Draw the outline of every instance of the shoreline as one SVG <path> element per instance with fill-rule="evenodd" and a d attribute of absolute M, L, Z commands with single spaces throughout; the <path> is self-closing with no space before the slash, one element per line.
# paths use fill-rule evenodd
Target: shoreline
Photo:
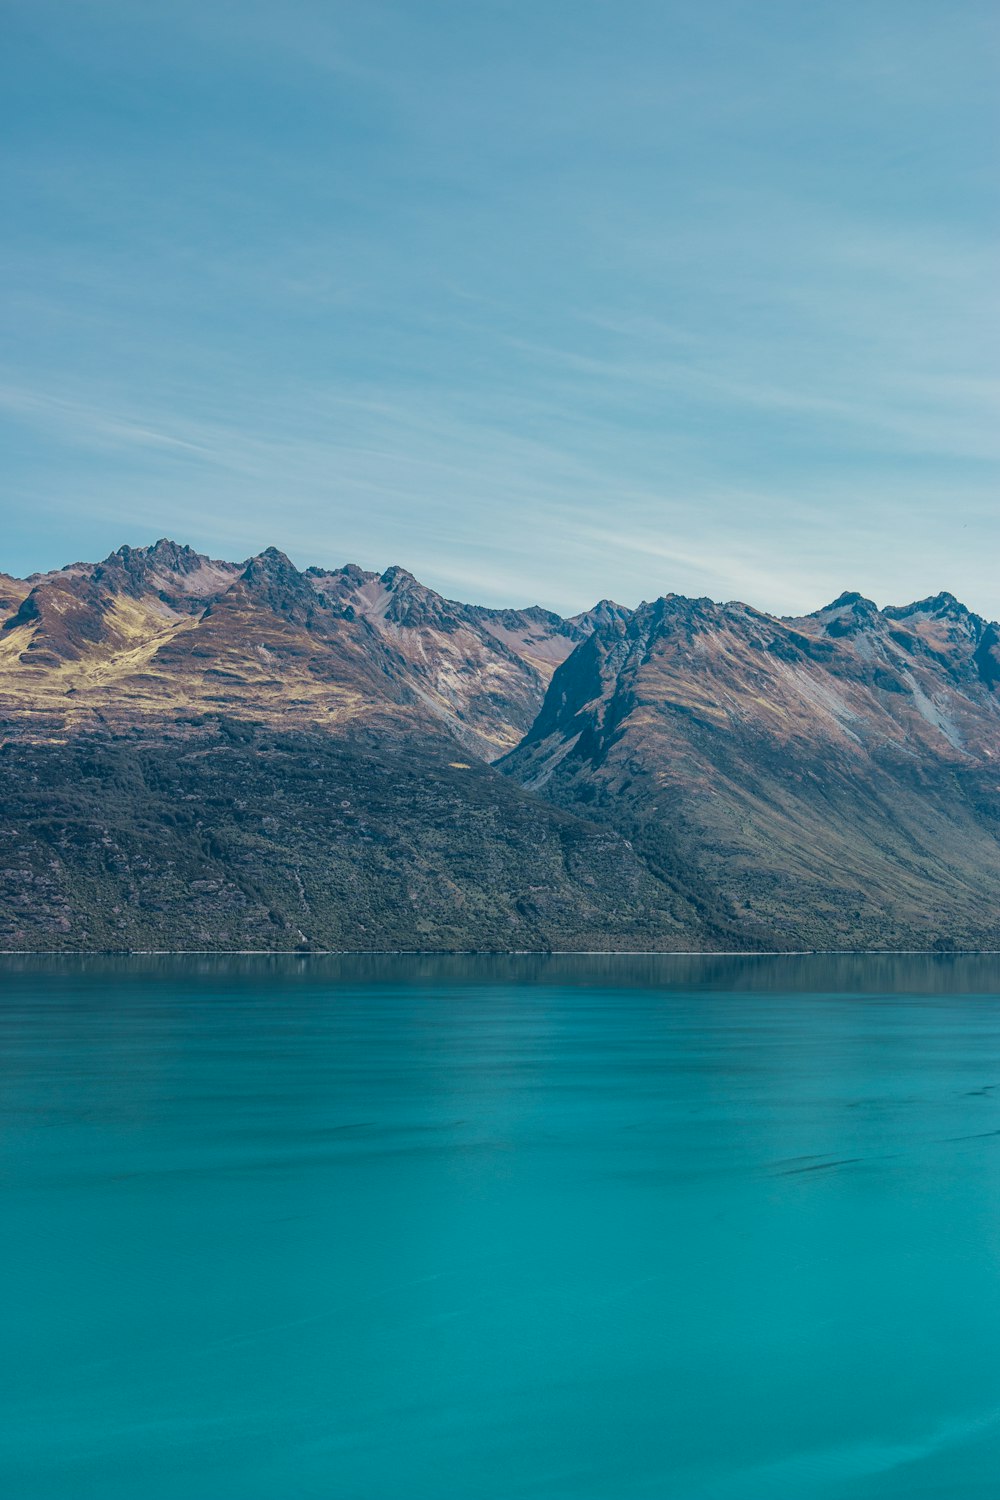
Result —
<path fill-rule="evenodd" d="M 159 949 L 88 949 L 84 950 L 0 949 L 0 957 L 29 957 L 70 958 L 166 956 L 175 957 L 245 957 L 306 959 L 329 957 L 454 957 L 477 958 L 549 957 L 656 958 L 744 958 L 846 956 L 919 956 L 940 958 L 1000 956 L 1000 949 L 957 949 L 951 950 L 906 948 L 895 949 L 712 950 L 581 950 L 533 949 L 515 950 L 436 949 L 297 950 Z"/>

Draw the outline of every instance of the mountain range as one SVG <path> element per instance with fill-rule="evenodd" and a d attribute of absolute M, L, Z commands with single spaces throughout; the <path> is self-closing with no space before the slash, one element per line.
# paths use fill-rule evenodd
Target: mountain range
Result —
<path fill-rule="evenodd" d="M 1000 947 L 1000 630 L 946 594 L 883 610 L 854 592 L 803 618 L 776 618 L 746 605 L 668 595 L 631 610 L 607 600 L 569 619 L 540 608 L 493 609 L 446 600 L 402 569 L 297 568 L 274 547 L 242 563 L 217 561 L 166 540 L 22 580 L 0 574 L 0 946 L 13 949 L 735 949 Z"/>

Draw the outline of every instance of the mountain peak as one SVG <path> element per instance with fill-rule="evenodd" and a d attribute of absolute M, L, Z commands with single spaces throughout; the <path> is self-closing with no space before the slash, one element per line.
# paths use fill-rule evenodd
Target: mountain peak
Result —
<path fill-rule="evenodd" d="M 643 607 L 644 613 L 659 624 L 672 627 L 680 625 L 690 628 L 696 624 L 700 625 L 720 616 L 723 607 L 707 596 L 688 596 L 671 592 L 652 601 Z"/>
<path fill-rule="evenodd" d="M 392 589 L 399 588 L 422 587 L 414 575 L 404 567 L 397 564 L 386 569 L 381 576 L 381 582 L 387 587 Z"/>
<path fill-rule="evenodd" d="M 263 578 L 288 580 L 299 579 L 302 575 L 285 553 L 273 546 L 269 546 L 248 560 L 240 576 L 244 580 L 253 582 Z"/>
<path fill-rule="evenodd" d="M 207 559 L 186 544 L 179 544 L 167 538 L 161 538 L 151 545 L 136 547 L 124 544 L 108 555 L 98 567 L 120 566 L 132 571 L 158 566 L 182 572 L 194 569 Z"/>
<path fill-rule="evenodd" d="M 347 563 L 333 570 L 329 570 L 313 565 L 304 569 L 304 576 L 323 582 L 334 580 L 342 586 L 359 587 L 378 580 L 379 574 L 365 570 L 355 563 Z"/>
<path fill-rule="evenodd" d="M 278 566 L 298 571 L 285 553 L 273 545 L 269 545 L 248 561 L 251 563 L 258 562 L 272 566 Z"/>
<path fill-rule="evenodd" d="M 270 545 L 260 553 L 249 559 L 239 577 L 240 584 L 253 598 L 277 614 L 290 614 L 304 604 L 310 613 L 317 604 L 317 590 L 283 552 Z"/>
<path fill-rule="evenodd" d="M 871 600 L 856 591 L 844 591 L 830 603 L 809 617 L 813 618 L 820 617 L 836 611 L 849 611 L 861 615 L 869 615 L 878 613 L 877 605 Z"/>
<path fill-rule="evenodd" d="M 854 636 L 872 628 L 880 619 L 880 612 L 875 602 L 856 591 L 844 591 L 828 605 L 806 617 L 819 623 L 827 636 L 838 638 Z"/>
<path fill-rule="evenodd" d="M 917 615 L 921 615 L 960 620 L 971 618 L 973 613 L 950 592 L 944 591 L 903 606 L 888 607 L 884 612 L 890 617 L 896 619 L 905 619 Z"/>
<path fill-rule="evenodd" d="M 391 565 L 381 576 L 379 582 L 389 595 L 385 607 L 385 618 L 396 625 L 413 627 L 430 626 L 449 632 L 459 629 L 467 613 L 467 607 L 446 598 L 422 583 L 401 565 Z"/>
<path fill-rule="evenodd" d="M 156 595 L 162 601 L 186 613 L 199 608 L 229 587 L 239 573 L 237 565 L 213 560 L 185 544 L 179 544 L 167 538 L 161 538 L 152 545 L 141 547 L 123 545 L 98 564 L 87 570 L 69 569 L 70 576 L 78 576 L 84 583 L 139 599 L 146 595 Z"/>
<path fill-rule="evenodd" d="M 634 612 L 608 598 L 603 598 L 589 609 L 573 617 L 571 623 L 587 633 L 605 626 L 624 622 L 631 618 Z"/>

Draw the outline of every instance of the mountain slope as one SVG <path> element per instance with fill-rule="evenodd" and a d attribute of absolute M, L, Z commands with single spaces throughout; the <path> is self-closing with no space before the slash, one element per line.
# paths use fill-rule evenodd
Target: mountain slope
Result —
<path fill-rule="evenodd" d="M 366 621 L 405 662 L 408 678 L 415 691 L 464 746 L 487 759 L 494 759 L 517 744 L 534 721 L 553 670 L 589 632 L 589 624 L 568 621 L 541 609 L 491 610 L 446 599 L 422 585 L 405 569 L 395 566 L 378 575 L 350 566 L 331 572 L 309 569 L 307 575 L 319 593 L 340 603 L 352 619 Z"/>
<path fill-rule="evenodd" d="M 882 612 L 858 595 L 844 595 L 825 610 L 798 620 L 776 620 L 746 606 L 668 596 L 596 629 L 555 674 L 539 718 L 520 747 L 500 764 L 505 773 L 558 805 L 600 816 L 630 836 L 648 860 L 699 873 L 746 938 L 775 946 L 1000 945 L 1000 776 L 994 762 L 1000 751 L 997 630 L 946 595 Z"/>
<path fill-rule="evenodd" d="M 284 731 L 219 716 L 166 741 L 159 735 L 80 734 L 59 745 L 9 738 L 0 750 L 0 949 L 469 949 L 473 950 L 689 947 L 711 941 L 710 931 L 688 896 L 662 883 L 616 831 L 535 799 L 483 763 L 460 762 L 432 740 L 380 745 L 315 730 Z"/>
<path fill-rule="evenodd" d="M 518 743 L 537 715 L 551 671 L 587 634 L 589 624 L 563 620 L 542 610 L 492 611 L 445 600 L 398 567 L 377 576 L 354 566 L 301 572 L 274 547 L 240 565 L 212 560 L 165 539 L 148 548 L 122 548 L 98 565 L 79 564 L 28 580 L 0 579 L 0 601 L 8 612 L 0 630 L 0 711 L 43 714 L 54 731 L 138 720 L 166 722 L 202 709 L 330 728 L 403 715 L 453 737 L 478 756 L 491 760 Z"/>
<path fill-rule="evenodd" d="M 802 619 L 776 619 L 743 604 L 667 596 L 631 611 L 606 600 L 568 621 L 539 608 L 499 610 L 447 601 L 398 566 L 378 575 L 355 567 L 299 570 L 274 547 L 242 563 L 219 562 L 165 540 L 24 580 L 0 579 L 0 944 L 16 947 L 693 948 L 1000 946 L 1000 631 L 947 594 L 884 610 L 853 593 Z"/>
<path fill-rule="evenodd" d="M 18 948 L 506 948 L 690 946 L 691 934 L 709 930 L 691 899 L 650 872 L 621 835 L 523 793 L 483 760 L 532 721 L 545 689 L 542 675 L 463 605 L 450 605 L 397 568 L 386 575 L 303 573 L 273 547 L 242 565 L 217 563 L 163 542 L 8 587 L 13 610 L 0 635 L 0 945 Z M 584 631 L 526 611 L 521 631 L 568 651 Z"/>

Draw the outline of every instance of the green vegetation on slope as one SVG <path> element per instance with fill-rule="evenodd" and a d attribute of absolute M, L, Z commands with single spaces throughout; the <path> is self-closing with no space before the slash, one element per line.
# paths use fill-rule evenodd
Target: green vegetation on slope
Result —
<path fill-rule="evenodd" d="M 436 747 L 371 748 L 319 733 L 286 733 L 221 718 L 180 739 L 78 736 L 61 745 L 9 739 L 0 753 L 0 946 L 15 949 L 507 949 L 693 947 L 705 941 L 702 923 L 687 899 L 649 871 L 620 834 L 535 800 L 482 763 L 450 763 Z"/>

